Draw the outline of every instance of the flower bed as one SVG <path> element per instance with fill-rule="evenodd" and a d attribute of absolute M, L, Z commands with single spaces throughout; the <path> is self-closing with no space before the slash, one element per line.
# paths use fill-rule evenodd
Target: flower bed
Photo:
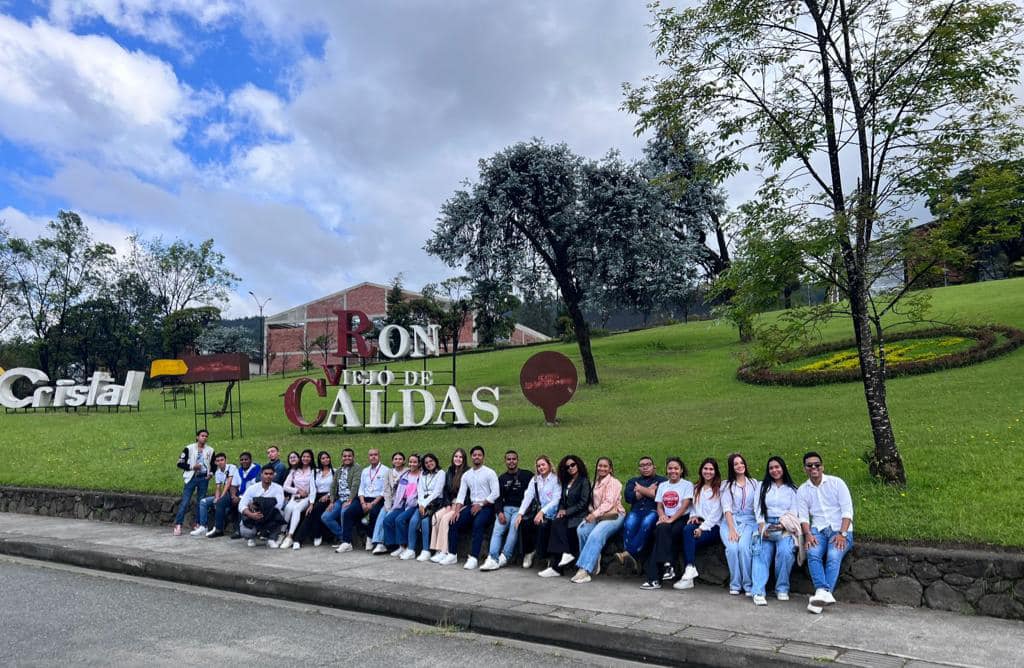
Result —
<path fill-rule="evenodd" d="M 894 333 L 886 338 L 886 376 L 890 378 L 925 373 L 975 364 L 1012 351 L 1024 344 L 1024 331 L 1002 325 L 985 325 L 981 326 L 943 327 Z M 805 386 L 857 381 L 861 378 L 859 362 L 854 340 L 846 340 L 827 343 L 795 351 L 785 356 L 774 366 L 743 365 L 737 370 L 737 378 L 755 384 Z"/>

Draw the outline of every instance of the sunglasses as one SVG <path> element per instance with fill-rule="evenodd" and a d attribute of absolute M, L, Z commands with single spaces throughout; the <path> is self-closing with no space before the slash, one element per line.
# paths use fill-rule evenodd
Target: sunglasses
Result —
<path fill-rule="evenodd" d="M 821 462 L 812 462 L 804 465 L 805 468 L 814 469 L 819 469 L 823 466 Z"/>
<path fill-rule="evenodd" d="M 571 462 L 567 463 L 567 468 L 576 468 L 579 466 L 574 462 Z"/>

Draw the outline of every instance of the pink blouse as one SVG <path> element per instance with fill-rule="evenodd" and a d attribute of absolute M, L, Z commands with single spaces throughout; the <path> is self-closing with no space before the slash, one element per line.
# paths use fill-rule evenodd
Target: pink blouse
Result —
<path fill-rule="evenodd" d="M 625 514 L 625 510 L 621 500 L 622 488 L 622 483 L 612 475 L 608 475 L 597 482 L 593 488 L 591 502 L 592 511 L 597 517 L 610 513 Z"/>

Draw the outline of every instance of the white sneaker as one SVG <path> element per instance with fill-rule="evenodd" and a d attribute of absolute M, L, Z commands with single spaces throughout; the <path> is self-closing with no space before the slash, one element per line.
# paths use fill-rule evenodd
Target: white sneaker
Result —
<path fill-rule="evenodd" d="M 808 604 L 806 609 L 809 613 L 818 615 L 822 614 L 823 608 L 812 604 Z"/>
<path fill-rule="evenodd" d="M 684 580 L 689 580 L 691 581 L 697 578 L 699 574 L 696 568 L 692 565 L 687 565 L 681 578 Z"/>
<path fill-rule="evenodd" d="M 371 555 L 379 555 L 387 553 L 386 547 L 382 544 L 377 544 L 372 550 Z"/>
<path fill-rule="evenodd" d="M 398 548 L 390 553 L 390 556 L 395 557 L 399 557 L 405 550 L 404 548 L 398 547 Z"/>
<path fill-rule="evenodd" d="M 368 540 L 366 540 L 364 544 L 364 550 L 369 551 L 370 551 L 374 548 L 372 541 Z"/>
<path fill-rule="evenodd" d="M 250 547 L 255 547 L 256 545 L 256 541 L 254 538 L 251 538 L 247 539 L 247 546 Z"/>
<path fill-rule="evenodd" d="M 484 572 L 497 570 L 499 567 L 499 563 L 495 560 L 489 556 L 485 560 L 485 562 L 480 566 L 479 570 Z"/>
<path fill-rule="evenodd" d="M 766 606 L 767 602 L 766 597 L 762 595 L 753 595 L 752 599 L 755 606 Z"/>
<path fill-rule="evenodd" d="M 578 584 L 589 583 L 592 579 L 590 575 L 586 570 L 582 569 L 578 569 L 577 573 L 571 578 L 571 582 Z"/>
<path fill-rule="evenodd" d="M 692 579 L 688 580 L 684 578 L 677 581 L 672 585 L 674 589 L 680 590 L 693 589 L 694 587 L 694 583 Z"/>
<path fill-rule="evenodd" d="M 402 560 L 408 560 L 413 559 L 416 555 L 415 551 L 411 549 L 406 549 L 398 556 Z"/>
<path fill-rule="evenodd" d="M 431 555 L 429 550 L 422 550 L 416 560 L 416 561 L 421 562 L 426 562 L 431 560 Z"/>
<path fill-rule="evenodd" d="M 342 553 L 349 552 L 353 551 L 353 547 L 351 543 L 343 542 L 336 550 L 337 553 Z"/>
<path fill-rule="evenodd" d="M 448 554 L 440 561 L 438 563 L 443 566 L 453 565 L 457 563 L 457 555 L 452 553 Z"/>
<path fill-rule="evenodd" d="M 810 597 L 809 603 L 814 606 L 821 607 L 828 605 L 834 604 L 835 600 L 833 596 L 828 590 L 818 588 L 814 595 Z"/>
<path fill-rule="evenodd" d="M 270 538 L 267 542 L 267 547 L 270 549 L 276 549 L 280 547 L 280 543 L 276 540 Z"/>
<path fill-rule="evenodd" d="M 560 577 L 560 573 L 552 567 L 548 567 L 537 574 L 541 577 L 547 578 L 556 577 Z"/>
<path fill-rule="evenodd" d="M 786 592 L 777 592 L 776 595 L 777 600 L 782 601 L 789 601 L 790 599 L 789 594 Z"/>
<path fill-rule="evenodd" d="M 534 557 L 533 553 L 529 553 L 524 556 L 522 563 L 522 568 L 528 569 L 533 566 Z"/>
<path fill-rule="evenodd" d="M 432 563 L 439 563 L 447 556 L 447 552 L 439 552 L 429 559 Z"/>
<path fill-rule="evenodd" d="M 313 539 L 313 546 L 315 547 L 319 547 L 322 543 L 323 539 L 322 537 L 318 537 Z"/>
<path fill-rule="evenodd" d="M 559 562 L 557 566 L 565 566 L 575 560 L 575 556 L 570 553 L 563 553 Z"/>
<path fill-rule="evenodd" d="M 475 557 L 469 557 L 464 565 L 464 570 L 476 570 L 478 566 L 478 559 Z"/>
<path fill-rule="evenodd" d="M 190 536 L 199 536 L 204 534 L 207 532 L 207 528 L 204 526 L 198 526 L 190 532 Z"/>
<path fill-rule="evenodd" d="M 284 540 L 280 544 L 280 549 L 286 549 L 290 548 L 293 544 L 293 540 L 290 536 L 286 536 Z"/>
<path fill-rule="evenodd" d="M 295 541 L 291 547 L 292 550 L 299 550 L 301 547 L 301 543 Z"/>
<path fill-rule="evenodd" d="M 499 569 L 507 565 L 508 561 L 503 552 L 499 556 L 497 563 L 497 566 Z"/>

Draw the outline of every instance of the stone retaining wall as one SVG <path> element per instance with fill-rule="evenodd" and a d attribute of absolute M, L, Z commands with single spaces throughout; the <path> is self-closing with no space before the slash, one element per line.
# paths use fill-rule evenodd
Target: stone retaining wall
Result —
<path fill-rule="evenodd" d="M 871 542 L 858 539 L 852 553 L 845 559 L 836 596 L 843 601 L 902 605 L 1024 620 L 1024 553 L 921 547 Z M 180 497 L 170 496 L 0 486 L 0 511 L 137 524 L 171 526 Z M 729 577 L 722 550 L 716 547 L 699 552 L 697 566 L 701 580 L 708 584 L 724 585 Z M 610 575 L 634 575 L 613 556 L 622 545 L 614 540 L 609 542 L 602 560 L 604 572 Z M 797 593 L 813 593 L 813 588 L 803 568 L 794 568 L 790 589 Z M 463 552 L 469 551 L 467 535 L 461 546 Z"/>

